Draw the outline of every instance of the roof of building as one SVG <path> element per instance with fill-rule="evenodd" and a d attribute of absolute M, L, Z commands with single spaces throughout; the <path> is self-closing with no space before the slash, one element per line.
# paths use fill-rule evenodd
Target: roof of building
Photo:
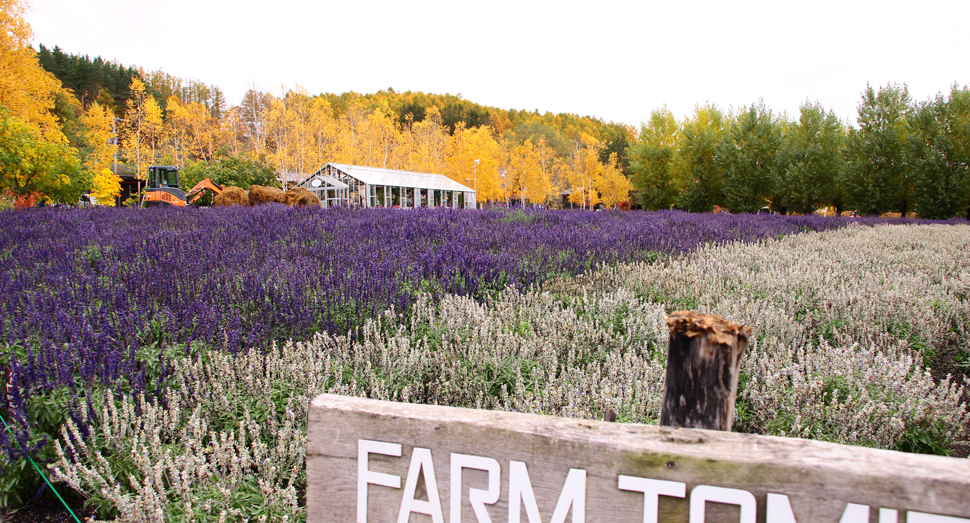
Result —
<path fill-rule="evenodd" d="M 322 180 L 328 184 L 330 188 L 343 189 L 348 189 L 350 186 L 330 176 L 317 174 L 316 177 Z"/>
<path fill-rule="evenodd" d="M 443 175 L 390 169 L 386 169 L 334 163 L 327 163 L 332 167 L 368 185 L 375 185 L 464 192 L 475 192 L 474 190 Z M 324 170 L 325 166 L 313 174 L 307 177 L 299 183 L 301 185 L 314 176 Z"/>

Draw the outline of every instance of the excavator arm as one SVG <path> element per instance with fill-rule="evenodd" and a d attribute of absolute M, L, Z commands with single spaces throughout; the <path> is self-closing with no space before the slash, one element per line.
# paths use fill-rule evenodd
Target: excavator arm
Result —
<path fill-rule="evenodd" d="M 186 194 L 186 201 L 191 204 L 203 196 L 207 190 L 212 192 L 217 195 L 223 191 L 223 188 L 219 185 L 214 183 L 208 176 L 201 181 Z"/>

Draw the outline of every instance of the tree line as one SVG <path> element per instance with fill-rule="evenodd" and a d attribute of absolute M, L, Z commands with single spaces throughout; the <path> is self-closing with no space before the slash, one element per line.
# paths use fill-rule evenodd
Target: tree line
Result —
<path fill-rule="evenodd" d="M 298 180 L 330 162 L 443 174 L 478 191 L 479 201 L 549 205 L 565 196 L 578 207 L 635 205 L 647 209 L 679 208 L 704 212 L 720 207 L 736 212 L 756 212 L 767 206 L 777 212 L 810 213 L 823 206 L 869 214 L 917 211 L 922 217 L 947 218 L 970 209 L 970 177 L 967 173 L 970 95 L 964 87 L 921 103 L 914 103 L 905 86 L 867 87 L 859 106 L 859 127 L 851 127 L 816 103 L 803 104 L 797 122 L 760 104 L 725 112 L 712 105 L 698 106 L 693 114 L 678 122 L 667 109 L 657 109 L 639 129 L 586 116 L 502 109 L 475 104 L 459 96 L 385 90 L 375 93 L 311 94 L 299 86 L 274 93 L 251 87 L 237 105 L 230 105 L 219 87 L 157 71 L 146 71 L 41 46 L 34 52 L 21 0 L 0 0 L 4 5 L 0 39 L 0 190 L 27 203 L 40 200 L 71 202 L 88 192 L 99 202 L 111 202 L 121 189 L 116 167 L 143 179 L 150 164 L 179 165 L 187 186 L 208 175 L 218 183 L 267 183 L 277 177 Z"/>
<path fill-rule="evenodd" d="M 949 92 L 916 104 L 905 85 L 892 84 L 875 88 L 867 85 L 858 107 L 858 127 L 850 127 L 817 103 L 802 104 L 797 120 L 790 120 L 758 103 L 729 114 L 712 105 L 698 106 L 693 114 L 678 122 L 666 108 L 654 110 L 629 147 L 629 159 L 637 203 L 647 209 L 681 208 L 702 213 L 720 207 L 736 212 L 757 212 L 765 207 L 779 213 L 810 213 L 822 208 L 853 210 L 863 215 L 916 212 L 923 218 L 947 219 L 964 213 L 970 219 L 970 89 L 954 85 Z"/>
<path fill-rule="evenodd" d="M 270 173 L 290 180 L 311 174 L 329 161 L 442 174 L 478 190 L 480 201 L 546 204 L 556 202 L 564 190 L 578 207 L 615 206 L 629 199 L 630 184 L 625 172 L 625 149 L 633 129 L 590 117 L 498 109 L 474 104 L 457 95 L 439 95 L 388 90 L 366 95 L 354 93 L 311 95 L 298 86 L 275 94 L 252 87 L 238 105 L 229 106 L 220 88 L 157 71 L 146 71 L 43 47 L 35 53 L 28 45 L 31 30 L 22 17 L 20 0 L 2 0 L 10 13 L 0 23 L 20 30 L 19 37 L 2 43 L 0 53 L 21 57 L 16 68 L 4 69 L 0 77 L 31 75 L 46 87 L 27 96 L 32 102 L 16 109 L 5 103 L 0 111 L 4 192 L 26 200 L 76 201 L 81 193 L 89 193 L 99 202 L 110 203 L 121 188 L 115 166 L 144 179 L 151 164 L 181 165 L 186 186 L 207 175 L 219 183 L 266 183 Z M 46 115 L 42 125 L 34 120 L 38 114 Z M 14 91 L 13 86 L 0 85 L 0 91 Z"/>

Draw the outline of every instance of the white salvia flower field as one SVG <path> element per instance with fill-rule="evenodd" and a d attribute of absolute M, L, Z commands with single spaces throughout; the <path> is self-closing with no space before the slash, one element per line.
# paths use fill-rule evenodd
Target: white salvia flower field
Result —
<path fill-rule="evenodd" d="M 743 361 L 735 430 L 911 451 L 944 453 L 966 442 L 970 420 L 965 401 L 967 355 L 970 351 L 970 227 L 963 225 L 885 225 L 792 235 L 759 243 L 710 246 L 681 257 L 640 264 L 604 267 L 577 277 L 563 277 L 526 293 L 510 289 L 483 303 L 461 296 L 422 297 L 407 317 L 388 309 L 368 323 L 356 338 L 327 335 L 237 355 L 210 350 L 175 359 L 163 402 L 104 397 L 104 408 L 77 423 L 68 421 L 57 444 L 58 461 L 52 467 L 54 477 L 120 514 L 119 521 L 296 521 L 304 514 L 306 419 L 309 402 L 318 393 L 333 393 L 391 400 L 597 419 L 609 408 L 617 413 L 619 422 L 656 423 L 662 403 L 668 335 L 663 316 L 675 310 L 688 309 L 712 313 L 753 327 L 754 333 Z M 960 372 L 949 376 L 941 367 Z"/>
<path fill-rule="evenodd" d="M 970 231 L 964 226 L 933 225 L 904 227 L 885 225 L 872 228 L 856 227 L 816 234 L 795 235 L 754 245 L 733 244 L 701 249 L 687 256 L 655 264 L 616 267 L 550 286 L 575 294 L 580 289 L 626 289 L 649 301 L 665 303 L 668 309 L 687 308 L 712 313 L 752 326 L 755 333 L 742 364 L 742 386 L 735 430 L 802 437 L 878 447 L 928 451 L 933 444 L 956 443 L 965 438 L 968 419 L 963 396 L 964 378 L 941 375 L 935 382 L 928 369 L 953 357 L 965 359 L 970 347 L 967 330 L 970 325 L 970 261 L 964 256 L 970 246 Z"/>

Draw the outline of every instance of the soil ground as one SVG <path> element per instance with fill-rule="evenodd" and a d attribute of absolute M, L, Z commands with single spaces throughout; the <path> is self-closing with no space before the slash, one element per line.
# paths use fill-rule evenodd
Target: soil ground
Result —
<path fill-rule="evenodd" d="M 76 523 L 75 519 L 69 513 L 61 502 L 55 498 L 48 499 L 45 497 L 14 511 L 0 509 L 0 523 Z M 84 510 L 83 501 L 75 498 L 67 498 L 68 503 L 72 510 L 82 522 L 96 513 L 92 510 Z"/>

